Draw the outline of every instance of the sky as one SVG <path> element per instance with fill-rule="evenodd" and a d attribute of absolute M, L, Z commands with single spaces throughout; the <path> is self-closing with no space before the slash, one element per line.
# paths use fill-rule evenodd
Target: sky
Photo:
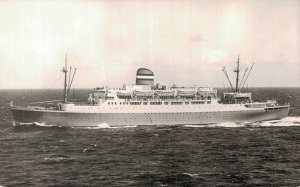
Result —
<path fill-rule="evenodd" d="M 254 67 L 246 84 L 250 87 L 300 87 L 300 0 L 294 0 L 195 0 L 69 0 L 29 0 L 25 1 L 13 0 L 1 0 L 0 8 L 0 89 L 22 89 L 63 88 L 63 75 L 61 70 L 64 65 L 66 53 L 69 66 L 77 69 L 73 84 L 74 88 L 93 88 L 99 86 L 120 87 L 124 84 L 131 84 L 135 83 L 136 70 L 141 67 L 148 68 L 154 72 L 155 82 L 168 85 L 174 84 L 190 86 L 192 85 L 220 87 L 228 86 L 228 82 L 221 69 L 225 66 L 232 82 L 235 82 L 233 71 L 239 56 L 242 75 L 246 67 L 250 67 L 254 62 Z"/>

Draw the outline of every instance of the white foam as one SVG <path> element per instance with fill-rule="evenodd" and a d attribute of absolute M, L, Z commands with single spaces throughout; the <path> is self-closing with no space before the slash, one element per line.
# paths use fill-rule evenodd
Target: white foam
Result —
<path fill-rule="evenodd" d="M 110 129 L 125 128 L 134 128 L 138 126 L 136 125 L 131 125 L 125 126 L 127 125 L 123 126 L 111 126 L 107 123 L 103 123 L 99 124 L 97 126 L 89 127 L 73 127 L 76 128 L 91 129 Z"/>
<path fill-rule="evenodd" d="M 53 127 L 55 125 L 46 125 L 46 123 L 42 123 L 34 122 L 33 124 L 37 126 L 46 127 Z"/>
<path fill-rule="evenodd" d="M 102 123 L 100 124 L 96 125 L 98 126 L 90 127 L 84 127 L 82 128 L 93 129 L 101 129 L 114 128 L 112 127 L 107 123 Z"/>
<path fill-rule="evenodd" d="M 247 127 L 270 127 L 275 126 L 273 127 L 280 126 L 300 126 L 300 117 L 298 116 L 294 116 L 296 117 L 287 117 L 280 120 L 274 120 L 258 122 L 253 123 L 247 122 L 233 123 L 235 122 L 228 122 L 212 124 L 202 125 L 184 125 L 184 127 L 200 128 L 201 127 L 224 127 L 228 128 Z"/>
<path fill-rule="evenodd" d="M 97 127 L 98 128 L 111 128 L 111 126 L 107 123 L 100 123 L 102 124 L 98 124 Z"/>
<path fill-rule="evenodd" d="M 266 127 L 271 126 L 282 126 L 280 127 L 289 126 L 300 126 L 300 117 L 296 116 L 294 117 L 287 117 L 280 120 L 266 121 L 262 122 L 261 121 L 259 125 L 262 126 Z"/>
<path fill-rule="evenodd" d="M 211 124 L 199 125 L 184 125 L 184 127 L 202 128 L 205 127 L 224 127 L 233 128 L 239 127 L 243 127 L 247 126 L 245 125 L 250 123 L 241 123 L 228 122 L 224 122 L 222 123 Z"/>
<path fill-rule="evenodd" d="M 193 174 L 187 173 L 183 173 L 181 174 L 187 175 L 191 177 L 196 177 L 200 175 L 198 174 Z"/>
<path fill-rule="evenodd" d="M 50 124 L 49 125 L 45 123 L 34 122 L 30 123 L 17 122 L 13 121 L 13 126 L 29 126 L 33 125 L 43 127 L 62 127 L 60 126 Z"/>
<path fill-rule="evenodd" d="M 210 127 L 222 127 L 233 128 L 240 127 L 244 127 L 246 123 L 239 123 L 229 122 L 225 122 L 223 123 L 211 124 L 207 126 Z"/>
<path fill-rule="evenodd" d="M 47 157 L 43 159 L 46 161 L 53 161 L 57 162 L 62 161 L 73 161 L 74 160 L 73 157 L 69 158 L 65 157 L 49 157 L 51 158 Z"/>
<path fill-rule="evenodd" d="M 208 127 L 208 125 L 184 125 L 184 127 L 198 128 Z"/>
<path fill-rule="evenodd" d="M 95 126 L 96 129 L 107 128 L 113 129 L 122 128 L 134 128 L 138 126 L 136 125 L 132 125 L 118 126 L 110 126 L 109 124 L 105 123 L 101 124 L 99 124 L 96 128 Z"/>
<path fill-rule="evenodd" d="M 300 116 L 293 116 L 295 117 L 290 116 L 285 118 L 284 118 L 280 121 L 291 122 L 296 123 L 300 123 Z"/>

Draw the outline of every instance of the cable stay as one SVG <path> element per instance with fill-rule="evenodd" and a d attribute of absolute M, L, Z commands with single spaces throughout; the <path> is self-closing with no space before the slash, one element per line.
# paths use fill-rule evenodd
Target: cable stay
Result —
<path fill-rule="evenodd" d="M 71 88 L 74 78 L 77 68 L 76 67 L 73 73 L 71 81 L 68 87 L 68 91 L 67 91 L 69 95 L 69 93 Z M 69 79 L 69 81 L 70 81 L 70 80 Z"/>
<path fill-rule="evenodd" d="M 68 85 L 68 89 L 70 85 L 70 81 L 71 79 L 70 80 L 72 72 L 72 67 L 70 65 L 69 72 Z"/>
<path fill-rule="evenodd" d="M 241 82 L 240 82 L 239 86 L 240 88 L 244 80 L 246 74 L 249 68 L 247 67 L 244 71 L 244 72 Z"/>
<path fill-rule="evenodd" d="M 242 85 L 242 90 L 244 88 L 245 84 L 246 83 L 249 76 L 253 68 L 254 64 L 255 63 L 253 63 L 244 81 Z"/>
<path fill-rule="evenodd" d="M 232 90 L 233 90 L 233 86 L 228 75 L 225 67 L 223 66 L 222 70 L 228 81 Z"/>

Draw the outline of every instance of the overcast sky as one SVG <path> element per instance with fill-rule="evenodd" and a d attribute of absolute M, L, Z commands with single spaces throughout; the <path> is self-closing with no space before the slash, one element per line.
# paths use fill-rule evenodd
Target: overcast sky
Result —
<path fill-rule="evenodd" d="M 233 82 L 234 77 L 232 71 L 239 55 L 242 68 L 249 67 L 254 62 L 254 68 L 249 79 L 248 86 L 300 86 L 300 0 L 219 0 L 213 1 L 209 0 L 141 0 L 73 1 L 48 0 L 25 1 L 1 0 L 0 6 L 0 88 L 63 88 L 63 78 L 61 70 L 64 64 L 65 54 L 68 53 L 68 63 L 78 69 L 74 81 L 75 88 L 91 88 L 105 85 L 116 87 L 135 82 L 136 70 L 140 67 L 150 68 L 155 73 L 155 82 L 166 84 L 192 85 L 196 83 L 200 86 L 207 86 L 222 87 L 228 83 L 222 72 L 222 67 L 226 66 Z"/>

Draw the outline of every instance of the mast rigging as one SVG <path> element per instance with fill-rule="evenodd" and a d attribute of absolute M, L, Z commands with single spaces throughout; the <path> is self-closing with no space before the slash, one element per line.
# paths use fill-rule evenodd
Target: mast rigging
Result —
<path fill-rule="evenodd" d="M 76 71 L 76 67 L 73 73 L 73 76 L 72 73 L 72 67 L 70 67 L 69 73 L 69 77 L 68 74 L 67 59 L 67 55 L 66 53 L 65 62 L 65 67 L 63 67 L 63 70 L 62 70 L 65 75 L 64 84 L 63 102 L 63 103 L 67 103 L 68 101 L 68 95 L 70 91 L 70 89 L 72 85 Z M 71 78 L 72 76 L 72 80 Z"/>
<path fill-rule="evenodd" d="M 228 81 L 232 90 L 233 90 L 233 86 L 228 75 L 225 67 L 223 66 L 222 70 Z"/>
<path fill-rule="evenodd" d="M 243 83 L 242 88 L 243 89 L 246 82 L 253 68 L 254 64 L 255 63 L 253 63 L 246 77 L 246 78 Z"/>

